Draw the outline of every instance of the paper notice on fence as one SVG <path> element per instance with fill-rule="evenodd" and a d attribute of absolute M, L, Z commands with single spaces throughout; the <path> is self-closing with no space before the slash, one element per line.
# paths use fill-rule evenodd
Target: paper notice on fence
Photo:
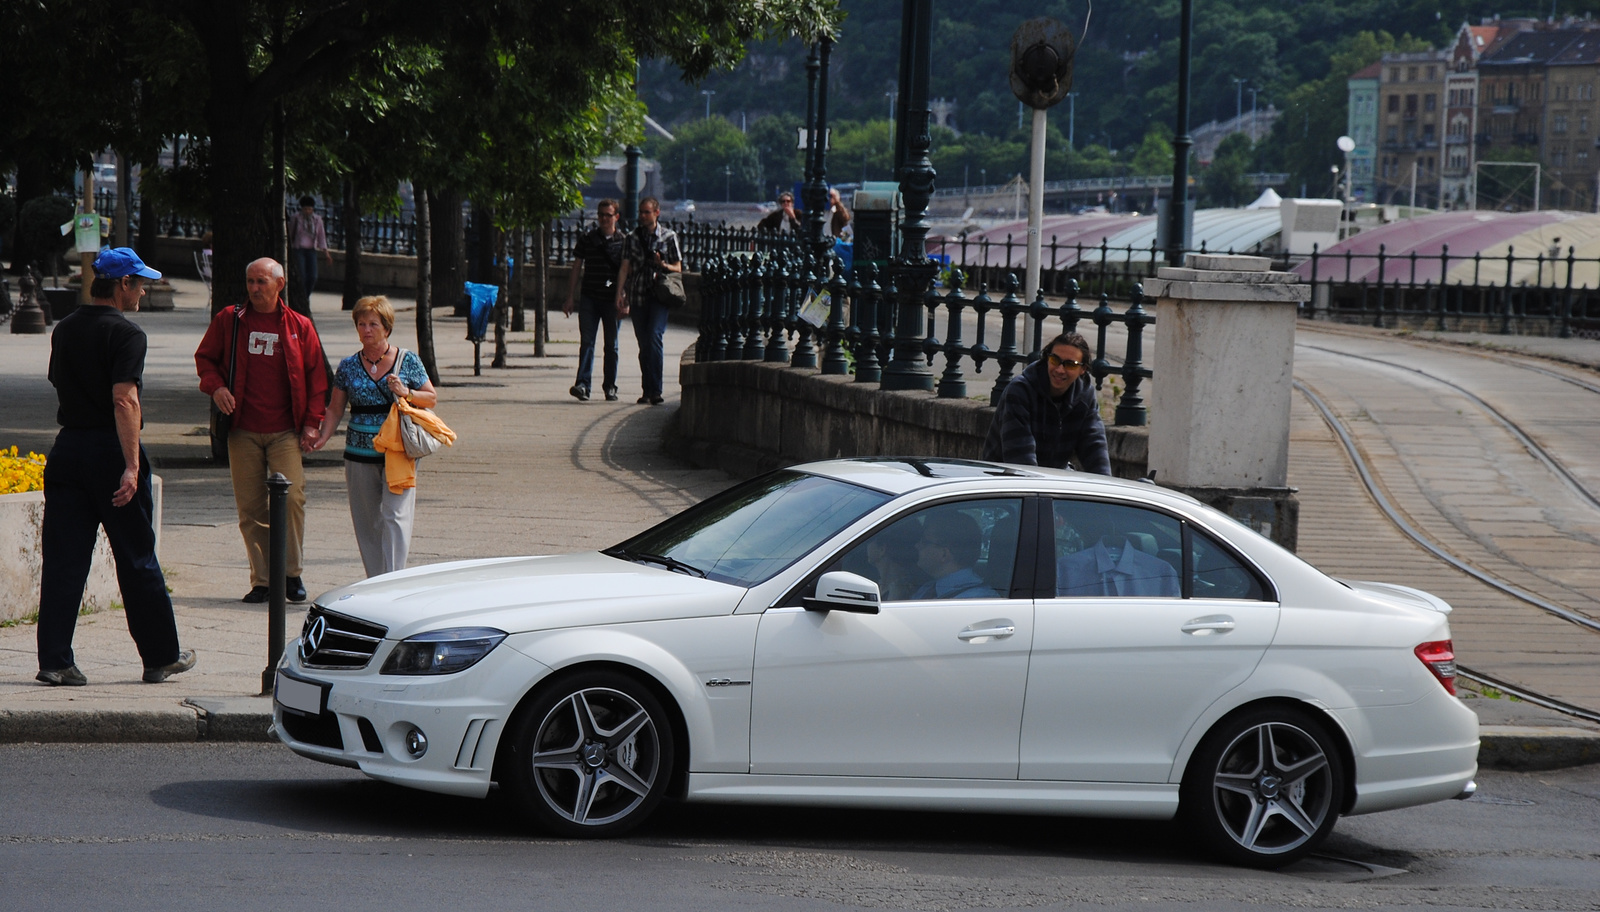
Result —
<path fill-rule="evenodd" d="M 801 320 L 816 328 L 821 328 L 826 324 L 831 306 L 831 297 L 828 292 L 824 291 L 809 296 L 799 309 L 798 315 Z"/>

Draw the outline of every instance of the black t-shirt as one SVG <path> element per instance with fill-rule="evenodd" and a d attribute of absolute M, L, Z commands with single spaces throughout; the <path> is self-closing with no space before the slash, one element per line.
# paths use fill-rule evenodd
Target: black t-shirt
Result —
<path fill-rule="evenodd" d="M 580 294 L 594 301 L 609 304 L 616 298 L 616 282 L 626 249 L 628 235 L 620 230 L 616 231 L 607 239 L 597 226 L 581 235 L 574 248 L 574 256 L 583 260 L 583 273 Z"/>
<path fill-rule="evenodd" d="M 132 382 L 142 387 L 142 375 L 147 349 L 147 335 L 114 307 L 105 305 L 86 305 L 78 308 L 58 323 L 51 337 L 52 346 L 48 375 L 58 394 L 58 423 L 65 428 L 116 428 L 111 388 L 117 383 Z"/>

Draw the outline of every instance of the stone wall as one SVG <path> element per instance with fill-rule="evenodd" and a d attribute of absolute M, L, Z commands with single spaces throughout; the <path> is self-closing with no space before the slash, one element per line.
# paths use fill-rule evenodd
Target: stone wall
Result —
<path fill-rule="evenodd" d="M 42 569 L 42 550 L 40 545 L 44 508 L 44 492 L 0 495 L 0 622 L 21 620 L 35 614 L 38 610 Z M 98 533 L 81 609 L 91 612 L 106 610 L 122 600 L 115 571 L 114 559 L 103 528 Z M 163 491 L 160 476 L 152 476 L 157 551 L 159 555 Z"/>
<path fill-rule="evenodd" d="M 994 413 L 986 399 L 941 399 L 929 392 L 905 391 L 883 392 L 874 384 L 857 384 L 851 376 L 823 375 L 817 370 L 753 361 L 694 362 L 692 349 L 680 361 L 681 406 L 668 441 L 669 451 L 702 467 L 715 467 L 741 478 L 786 465 L 831 458 L 892 455 L 979 458 Z M 1148 434 L 1144 428 L 1107 427 L 1113 471 L 1121 477 L 1137 477 L 1145 473 Z"/>

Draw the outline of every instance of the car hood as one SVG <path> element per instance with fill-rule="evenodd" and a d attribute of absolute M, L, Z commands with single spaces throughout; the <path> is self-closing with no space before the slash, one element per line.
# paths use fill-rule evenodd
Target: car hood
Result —
<path fill-rule="evenodd" d="M 315 601 L 326 609 L 386 626 L 390 638 L 401 639 L 419 632 L 459 626 L 489 626 L 511 633 L 558 628 L 732 614 L 747 589 L 618 559 L 596 552 L 556 556 L 507 558 L 446 563 L 387 574 L 324 593 Z"/>
<path fill-rule="evenodd" d="M 1448 603 L 1431 594 L 1415 588 L 1380 582 L 1339 579 L 1339 581 L 1361 594 L 1387 603 L 1416 608 L 1423 608 L 1448 615 L 1453 610 Z"/>

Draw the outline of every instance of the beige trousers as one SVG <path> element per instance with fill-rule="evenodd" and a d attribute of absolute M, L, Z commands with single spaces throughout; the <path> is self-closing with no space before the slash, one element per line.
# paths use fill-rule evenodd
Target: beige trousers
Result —
<path fill-rule="evenodd" d="M 267 433 L 232 430 L 228 438 L 230 467 L 240 529 L 250 565 L 251 587 L 268 586 L 269 556 L 269 500 L 266 478 L 274 472 L 283 474 L 290 482 L 287 505 L 288 523 L 286 573 L 288 577 L 302 577 L 302 565 L 305 507 L 305 482 L 298 437 L 295 431 Z"/>

